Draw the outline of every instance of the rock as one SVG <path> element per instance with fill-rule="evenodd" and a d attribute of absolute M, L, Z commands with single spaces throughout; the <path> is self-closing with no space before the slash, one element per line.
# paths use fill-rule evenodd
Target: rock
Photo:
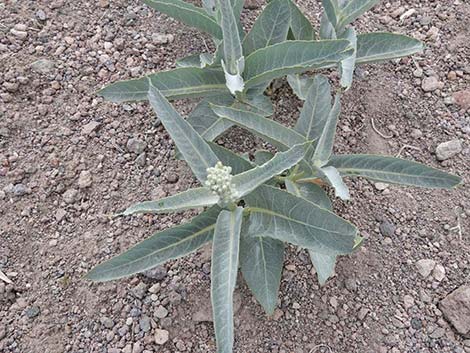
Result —
<path fill-rule="evenodd" d="M 100 320 L 101 324 L 106 328 L 111 329 L 114 327 L 114 321 L 111 319 L 107 317 L 102 317 Z"/>
<path fill-rule="evenodd" d="M 147 143 L 144 141 L 137 138 L 132 138 L 128 140 L 127 145 L 127 149 L 131 152 L 135 153 L 135 154 L 139 155 L 142 153 L 143 153 L 147 146 Z"/>
<path fill-rule="evenodd" d="M 466 110 L 470 109 L 470 89 L 465 90 L 459 91 L 453 94 L 453 98 L 455 103 L 461 107 L 461 108 Z"/>
<path fill-rule="evenodd" d="M 161 266 L 158 266 L 150 270 L 143 272 L 143 275 L 148 278 L 158 280 L 156 281 L 161 281 L 166 278 L 167 274 L 167 271 L 165 267 Z"/>
<path fill-rule="evenodd" d="M 140 282 L 137 286 L 132 289 L 131 292 L 136 298 L 141 299 L 144 297 L 147 291 L 147 286 L 144 282 Z"/>
<path fill-rule="evenodd" d="M 347 278 L 345 281 L 345 286 L 349 291 L 353 292 L 357 291 L 357 283 L 356 279 L 352 278 Z"/>
<path fill-rule="evenodd" d="M 45 12 L 41 9 L 40 9 L 36 12 L 36 16 L 38 20 L 43 21 L 47 20 L 47 16 Z"/>
<path fill-rule="evenodd" d="M 368 309 L 364 307 L 362 307 L 359 311 L 357 315 L 359 320 L 363 321 L 369 312 L 369 309 Z"/>
<path fill-rule="evenodd" d="M 16 29 L 16 25 L 15 28 L 11 29 L 10 32 L 11 34 L 20 39 L 24 39 L 27 38 L 28 34 L 26 31 Z"/>
<path fill-rule="evenodd" d="M 92 184 L 92 175 L 90 171 L 88 171 L 84 170 L 86 171 L 81 171 L 78 181 L 78 185 L 80 189 L 84 189 L 90 187 Z"/>
<path fill-rule="evenodd" d="M 438 327 L 429 334 L 429 338 L 430 337 L 434 339 L 438 339 L 444 336 L 445 334 L 445 330 L 442 328 Z"/>
<path fill-rule="evenodd" d="M 142 166 L 140 167 L 144 167 L 146 163 L 146 153 L 144 153 L 146 152 L 142 153 L 137 157 L 135 161 L 137 165 Z"/>
<path fill-rule="evenodd" d="M 463 149 L 462 144 L 460 140 L 456 139 L 439 144 L 436 149 L 436 156 L 439 161 L 443 161 L 448 159 L 460 153 Z"/>
<path fill-rule="evenodd" d="M 423 135 L 422 131 L 418 129 L 413 129 L 411 132 L 410 136 L 416 139 L 421 138 Z"/>
<path fill-rule="evenodd" d="M 39 73 L 44 74 L 50 73 L 55 67 L 55 62 L 51 60 L 45 59 L 41 59 L 31 64 L 31 66 L 32 70 Z"/>
<path fill-rule="evenodd" d="M 409 295 L 405 295 L 403 298 L 403 300 L 404 306 L 406 310 L 410 309 L 414 304 L 414 299 L 413 297 Z"/>
<path fill-rule="evenodd" d="M 40 313 L 40 308 L 36 306 L 32 306 L 28 308 L 25 311 L 26 316 L 31 319 L 37 317 Z"/>
<path fill-rule="evenodd" d="M 168 314 L 168 310 L 164 307 L 161 305 L 159 306 L 158 306 L 154 313 L 155 317 L 159 318 L 160 319 L 165 318 Z"/>
<path fill-rule="evenodd" d="M 29 193 L 29 189 L 23 184 L 19 183 L 21 184 L 16 184 L 13 186 L 12 193 L 16 196 L 20 197 L 25 195 Z"/>
<path fill-rule="evenodd" d="M 96 130 L 100 125 L 100 123 L 95 121 L 91 121 L 91 122 L 83 126 L 81 131 L 82 135 L 89 135 Z"/>
<path fill-rule="evenodd" d="M 168 183 L 173 184 L 178 182 L 179 178 L 177 174 L 172 173 L 168 175 L 167 179 Z"/>
<path fill-rule="evenodd" d="M 386 237 L 391 237 L 395 234 L 396 228 L 396 227 L 394 224 L 387 220 L 385 220 L 381 222 L 379 226 L 379 229 L 382 235 Z"/>
<path fill-rule="evenodd" d="M 66 215 L 66 211 L 64 209 L 60 208 L 58 209 L 57 209 L 55 213 L 55 217 L 57 222 L 61 222 L 64 218 Z"/>
<path fill-rule="evenodd" d="M 420 330 L 422 327 L 422 321 L 420 319 L 416 318 L 412 318 L 410 324 L 411 322 L 411 327 L 416 330 Z"/>
<path fill-rule="evenodd" d="M 74 189 L 69 189 L 65 191 L 62 196 L 63 200 L 68 204 L 72 204 L 76 202 L 78 198 L 79 193 L 78 190 Z"/>
<path fill-rule="evenodd" d="M 454 326 L 458 333 L 469 339 L 470 337 L 470 285 L 464 285 L 445 297 L 440 303 L 440 309 L 443 313 L 446 319 Z"/>
<path fill-rule="evenodd" d="M 437 264 L 434 268 L 432 272 L 432 274 L 435 280 L 436 280 L 439 282 L 441 282 L 445 277 L 446 272 L 444 266 Z"/>
<path fill-rule="evenodd" d="M 257 9 L 261 7 L 262 1 L 260 0 L 246 0 L 244 3 L 244 8 L 252 10 Z"/>
<path fill-rule="evenodd" d="M 156 344 L 161 345 L 165 344 L 169 339 L 169 333 L 167 330 L 157 329 L 156 328 L 154 336 L 155 342 Z"/>
<path fill-rule="evenodd" d="M 380 182 L 378 182 L 374 184 L 375 188 L 380 191 L 386 190 L 388 188 L 389 184 Z"/>
<path fill-rule="evenodd" d="M 425 278 L 429 276 L 433 270 L 436 264 L 434 260 L 430 259 L 422 259 L 418 261 L 417 261 L 415 265 L 418 271 L 423 278 Z"/>
<path fill-rule="evenodd" d="M 172 34 L 168 34 L 154 33 L 152 36 L 152 42 L 157 45 L 172 43 L 174 40 L 174 35 Z"/>
<path fill-rule="evenodd" d="M 110 7 L 109 6 L 109 0 L 99 0 L 98 3 L 98 5 L 102 8 Z"/>
<path fill-rule="evenodd" d="M 440 88 L 442 88 L 442 84 L 438 79 L 437 77 L 433 76 L 429 77 L 427 77 L 422 80 L 422 87 L 423 91 L 428 92 L 432 92 Z"/>
<path fill-rule="evenodd" d="M 4 81 L 3 86 L 8 92 L 13 93 L 17 92 L 19 88 L 19 83 L 17 82 L 12 83 L 10 82 L 5 82 Z"/>
<path fill-rule="evenodd" d="M 151 327 L 150 319 L 148 316 L 144 316 L 139 320 L 139 324 L 140 328 L 143 332 L 146 332 L 150 331 Z"/>

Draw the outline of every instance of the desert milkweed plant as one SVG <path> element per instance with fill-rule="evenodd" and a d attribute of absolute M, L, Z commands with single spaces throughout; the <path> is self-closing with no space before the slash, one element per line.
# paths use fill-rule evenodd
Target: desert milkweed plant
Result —
<path fill-rule="evenodd" d="M 248 33 L 239 22 L 244 0 L 203 0 L 203 8 L 180 0 L 144 0 L 147 5 L 209 35 L 213 40 L 215 52 L 193 54 L 177 61 L 177 68 L 152 74 L 139 79 L 114 83 L 98 92 L 106 99 L 116 102 L 147 100 L 174 141 L 180 155 L 189 165 L 201 186 L 160 200 L 143 202 L 129 208 L 119 215 L 126 216 L 141 213 L 168 213 L 200 208 L 205 210 L 187 223 L 159 232 L 122 254 L 94 268 L 87 277 L 94 281 L 109 281 L 132 275 L 193 252 L 208 242 L 212 242 L 211 296 L 218 353 L 232 353 L 234 338 L 233 315 L 233 293 L 239 268 L 248 286 L 269 315 L 276 309 L 283 262 L 284 242 L 307 249 L 322 285 L 333 273 L 337 256 L 349 254 L 362 243 L 355 226 L 332 212 L 332 205 L 323 185 L 330 185 L 340 199 L 347 200 L 351 197 L 343 178 L 359 176 L 382 182 L 434 188 L 451 188 L 460 183 L 460 178 L 415 162 L 391 157 L 372 155 L 333 155 L 335 131 L 341 110 L 341 93 L 351 87 L 355 66 L 408 56 L 422 50 L 422 42 L 406 36 L 390 33 L 372 33 L 358 34 L 350 24 L 379 0 L 322 0 L 324 11 L 318 33 L 292 0 L 272 0 L 265 7 Z M 273 80 L 286 77 L 296 95 L 305 102 L 294 128 L 289 128 L 268 118 L 273 114 L 273 106 L 266 93 Z M 274 154 L 261 150 L 255 152 L 253 162 L 212 142 L 232 126 L 239 126 L 262 138 L 278 151 Z M 168 101 L 183 98 L 203 98 L 185 120 Z M 340 74 L 340 86 L 334 91 L 328 79 L 316 71 L 337 68 Z"/>

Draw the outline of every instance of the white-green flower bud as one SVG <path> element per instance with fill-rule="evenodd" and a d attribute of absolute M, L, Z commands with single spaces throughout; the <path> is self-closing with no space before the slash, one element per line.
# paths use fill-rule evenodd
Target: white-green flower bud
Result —
<path fill-rule="evenodd" d="M 232 183 L 232 176 L 231 174 L 232 168 L 228 166 L 223 166 L 222 162 L 217 162 L 214 167 L 207 168 L 207 179 L 204 185 L 209 188 L 212 192 L 219 196 L 222 204 L 228 204 L 236 201 L 235 187 Z"/>

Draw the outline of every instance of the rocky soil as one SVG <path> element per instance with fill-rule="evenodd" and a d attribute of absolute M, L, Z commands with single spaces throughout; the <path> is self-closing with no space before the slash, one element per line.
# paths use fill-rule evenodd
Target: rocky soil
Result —
<path fill-rule="evenodd" d="M 152 232 L 188 220 L 194 213 L 148 217 L 110 218 L 112 214 L 137 201 L 162 197 L 186 189 L 196 183 L 185 163 L 174 160 L 174 144 L 145 103 L 116 105 L 105 102 L 93 93 L 108 82 L 173 67 L 176 58 L 205 49 L 205 37 L 151 10 L 136 0 L 62 1 L 8 0 L 0 4 L 0 269 L 12 282 L 0 278 L 0 352 L 13 353 L 85 353 L 216 352 L 209 303 L 210 249 L 205 248 L 197 253 L 138 276 L 112 283 L 92 284 L 82 278 L 91 267 L 147 237 Z M 383 30 L 406 33 L 426 42 L 424 54 L 385 64 L 359 67 L 355 84 L 346 97 L 336 146 L 338 153 L 363 152 L 396 155 L 425 163 L 462 176 L 465 184 L 452 191 L 420 190 L 358 180 L 349 181 L 353 202 L 334 202 L 337 212 L 357 224 L 367 240 L 360 251 L 339 261 L 336 276 L 320 289 L 306 251 L 289 247 L 275 316 L 267 318 L 240 278 L 236 292 L 236 352 L 315 353 L 405 353 L 470 352 L 470 193 L 469 189 L 470 131 L 470 54 L 469 33 L 470 4 L 462 0 L 386 0 L 356 23 L 360 31 Z M 291 125 L 298 116 L 299 102 L 284 82 L 272 95 L 277 104 L 275 119 Z M 250 152 L 263 142 L 236 129 L 220 140 L 227 147 Z M 300 4 L 316 24 L 319 18 L 319 0 L 300 0 Z M 244 21 L 249 27 L 260 8 L 244 10 Z M 187 113 L 195 103 L 186 101 L 176 104 L 182 113 Z"/>

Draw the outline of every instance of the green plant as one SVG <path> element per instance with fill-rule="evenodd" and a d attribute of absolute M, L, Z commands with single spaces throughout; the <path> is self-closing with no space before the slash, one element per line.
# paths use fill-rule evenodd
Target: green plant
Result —
<path fill-rule="evenodd" d="M 212 240 L 211 293 L 218 353 L 230 353 L 233 345 L 233 316 L 232 297 L 239 266 L 249 287 L 269 315 L 276 308 L 283 261 L 284 241 L 308 250 L 321 285 L 332 275 L 337 256 L 351 253 L 362 242 L 355 227 L 332 212 L 331 202 L 322 185 L 331 185 L 337 196 L 345 200 L 349 199 L 349 191 L 342 178 L 346 176 L 360 176 L 383 182 L 435 188 L 452 188 L 460 182 L 460 178 L 414 162 L 390 157 L 367 155 L 332 155 L 334 136 L 341 108 L 340 99 L 342 91 L 351 87 L 355 65 L 375 62 L 409 55 L 422 50 L 422 44 L 417 40 L 401 35 L 386 33 L 357 34 L 349 24 L 379 0 L 325 0 L 319 41 L 311 24 L 291 0 L 272 0 L 264 9 L 250 31 L 246 35 L 239 21 L 243 0 L 203 0 L 204 9 L 179 0 L 144 0 L 146 4 L 187 24 L 210 34 L 217 49 L 214 53 L 200 53 L 179 60 L 177 69 L 157 73 L 135 80 L 118 82 L 103 89 L 98 93 L 110 101 L 148 100 L 202 186 L 156 201 L 143 202 L 127 209 L 121 215 L 176 212 L 196 208 L 207 208 L 189 223 L 159 232 L 122 254 L 94 268 L 87 277 L 95 281 L 113 280 L 144 271 L 170 260 L 186 255 Z M 305 102 L 299 118 L 292 130 L 268 118 L 273 112 L 271 101 L 264 93 L 273 80 L 286 76 L 294 92 Z M 279 151 L 275 154 L 262 150 L 256 152 L 254 162 L 210 142 L 235 124 L 263 138 Z M 341 74 L 340 86 L 333 100 L 331 86 L 325 75 L 298 76 L 308 71 L 338 67 Z M 167 100 L 202 97 L 201 101 L 187 119 L 181 117 Z"/>

